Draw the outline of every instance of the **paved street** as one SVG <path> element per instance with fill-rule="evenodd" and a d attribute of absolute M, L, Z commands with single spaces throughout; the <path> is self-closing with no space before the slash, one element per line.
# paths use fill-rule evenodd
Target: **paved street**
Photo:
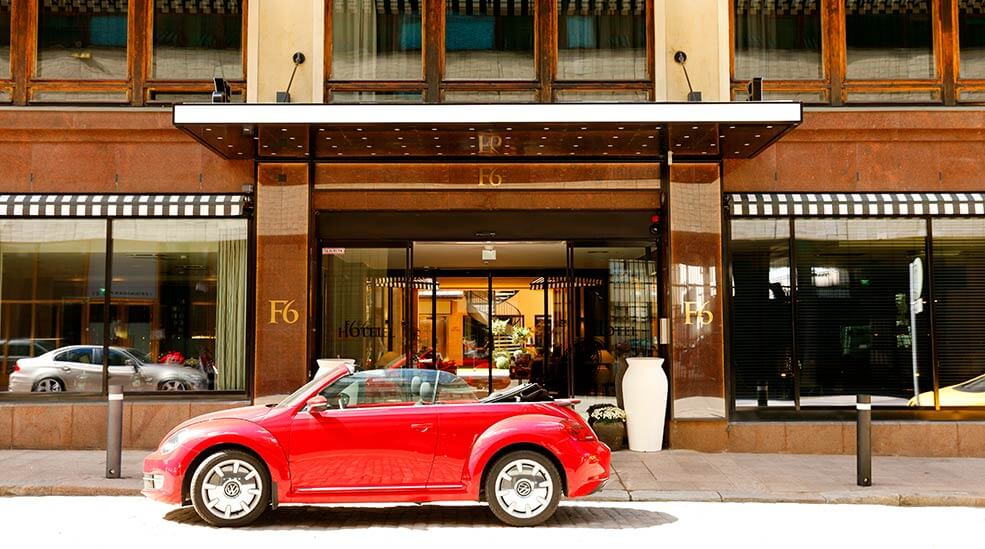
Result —
<path fill-rule="evenodd" d="M 65 546 L 121 546 L 122 539 L 140 548 L 195 546 L 303 547 L 307 542 L 334 547 L 429 547 L 632 547 L 744 547 L 767 548 L 860 547 L 943 548 L 967 546 L 968 536 L 985 528 L 985 509 L 961 508 L 919 508 L 855 505 L 812 505 L 744 503 L 637 503 L 593 502 L 564 504 L 549 524 L 535 529 L 517 529 L 500 526 L 484 507 L 476 505 L 360 506 L 285 508 L 266 514 L 256 526 L 238 530 L 219 530 L 204 525 L 191 509 L 177 509 L 141 498 L 125 497 L 0 498 L 5 540 L 15 547 L 29 541 L 32 547 Z"/>

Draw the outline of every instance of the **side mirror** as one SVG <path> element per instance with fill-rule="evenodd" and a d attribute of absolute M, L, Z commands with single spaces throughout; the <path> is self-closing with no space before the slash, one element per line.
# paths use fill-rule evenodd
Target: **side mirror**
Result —
<path fill-rule="evenodd" d="M 316 395 L 308 400 L 306 404 L 309 413 L 316 414 L 324 413 L 328 408 L 328 401 L 323 395 Z"/>
<path fill-rule="evenodd" d="M 126 359 L 125 364 L 130 367 L 135 371 L 139 371 L 141 369 L 140 368 L 139 364 L 135 361 L 131 359 Z"/>

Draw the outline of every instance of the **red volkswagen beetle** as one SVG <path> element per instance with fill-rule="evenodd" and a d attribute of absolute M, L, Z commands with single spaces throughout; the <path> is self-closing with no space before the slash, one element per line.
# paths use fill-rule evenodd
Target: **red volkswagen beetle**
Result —
<path fill-rule="evenodd" d="M 568 402 L 552 400 L 538 385 L 528 384 L 480 400 L 462 379 L 441 370 L 391 369 L 357 371 L 341 366 L 309 382 L 277 405 L 247 407 L 204 415 L 182 423 L 167 435 L 158 449 L 144 460 L 144 495 L 170 504 L 191 505 L 204 520 L 216 526 L 242 526 L 254 522 L 266 509 L 285 504 L 371 502 L 486 501 L 496 517 L 513 526 L 533 526 L 551 518 L 562 494 L 574 499 L 598 491 L 609 478 L 610 452 Z"/>

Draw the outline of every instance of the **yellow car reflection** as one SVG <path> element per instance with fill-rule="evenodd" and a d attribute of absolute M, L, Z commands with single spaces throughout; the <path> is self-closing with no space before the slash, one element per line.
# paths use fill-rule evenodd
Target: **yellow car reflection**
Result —
<path fill-rule="evenodd" d="M 985 374 L 958 384 L 939 389 L 940 407 L 968 407 L 985 406 Z M 934 392 L 930 391 L 919 394 L 920 405 L 925 407 L 934 405 Z M 912 407 L 917 406 L 917 398 L 911 398 L 907 404 Z"/>

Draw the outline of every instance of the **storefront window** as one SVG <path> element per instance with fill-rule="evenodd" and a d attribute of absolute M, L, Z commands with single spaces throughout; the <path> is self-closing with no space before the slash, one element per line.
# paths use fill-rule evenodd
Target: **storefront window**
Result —
<path fill-rule="evenodd" d="M 195 390 L 241 391 L 246 389 L 247 224 L 245 220 L 120 220 L 113 223 L 112 301 L 110 321 L 110 372 L 112 378 L 117 368 L 125 375 L 124 387 L 132 391 L 172 391 Z"/>
<path fill-rule="evenodd" d="M 646 59 L 646 28 L 645 3 L 622 0 L 615 2 L 582 2 L 575 0 L 558 0 L 558 44 L 557 77 L 562 80 L 641 80 L 647 78 Z"/>
<path fill-rule="evenodd" d="M 243 77 L 242 53 L 242 0 L 222 0 L 213 3 L 181 2 L 155 2 L 153 18 L 153 70 L 152 77 L 158 79 L 207 80 L 217 77 L 229 79 L 239 79 Z"/>
<path fill-rule="evenodd" d="M 797 290 L 796 304 L 797 346 L 801 362 L 799 386 L 801 406 L 852 405 L 858 393 L 870 394 L 875 406 L 906 406 L 915 395 L 933 389 L 930 362 L 930 325 L 927 313 L 917 314 L 915 327 L 911 325 L 909 292 L 910 284 L 910 264 L 917 259 L 924 261 L 926 225 L 922 219 L 799 219 L 795 221 Z M 917 372 L 913 370 L 913 341 L 917 344 Z M 933 407 L 932 398 L 919 404 Z"/>
<path fill-rule="evenodd" d="M 98 220 L 0 220 L 0 351 L 2 358 L 0 369 L 0 390 L 15 393 L 46 392 L 101 392 L 103 379 L 101 356 L 95 356 L 95 350 L 102 347 L 102 315 L 105 298 L 106 221 Z"/>
<path fill-rule="evenodd" d="M 965 79 L 980 78 L 985 78 L 985 6 L 978 2 L 960 2 L 958 10 L 958 29 L 960 64 L 960 76 Z"/>
<path fill-rule="evenodd" d="M 817 80 L 823 78 L 821 51 L 821 29 L 820 0 L 809 0 L 792 4 L 778 0 L 769 0 L 758 2 L 747 0 L 734 0 L 734 66 L 735 78 L 740 80 L 761 77 L 772 80 Z"/>
<path fill-rule="evenodd" d="M 934 57 L 932 21 L 932 3 L 918 0 L 902 0 L 898 2 L 871 2 L 856 0 L 845 0 L 846 19 L 845 24 L 846 39 L 847 79 L 891 80 L 906 79 L 929 79 L 936 77 L 936 65 Z"/>
<path fill-rule="evenodd" d="M 732 329 L 731 363 L 735 371 L 735 398 L 737 407 L 758 406 L 794 406 L 796 398 L 794 386 L 797 374 L 794 365 L 791 325 L 791 301 L 792 297 L 789 240 L 789 221 L 785 219 L 765 219 L 761 220 L 733 220 L 731 226 L 731 252 L 732 302 L 730 322 Z"/>
<path fill-rule="evenodd" d="M 981 313 L 985 305 L 985 219 L 934 219 L 933 224 L 933 236 L 935 316 L 940 407 L 985 406 L 985 340 L 982 336 L 985 331 L 985 320 Z"/>
<path fill-rule="evenodd" d="M 322 248 L 321 263 L 321 279 L 323 300 L 321 326 L 325 327 L 322 333 L 320 358 L 350 358 L 363 368 L 406 367 L 407 351 L 404 334 L 408 315 L 405 309 L 408 302 L 406 271 L 407 265 L 407 248 Z M 411 281 L 412 293 L 419 292 L 417 280 Z"/>
<path fill-rule="evenodd" d="M 486 80 L 520 80 L 535 78 L 534 51 L 534 2 L 519 2 L 503 5 L 512 7 L 506 12 L 495 9 L 493 3 L 485 4 L 486 9 L 481 8 L 482 4 L 466 0 L 448 0 L 445 19 L 446 79 Z"/>
<path fill-rule="evenodd" d="M 331 59 L 332 69 L 331 80 L 423 80 L 421 2 L 368 2 L 361 0 L 333 0 L 331 25 L 332 43 Z"/>
<path fill-rule="evenodd" d="M 54 2 L 38 0 L 37 65 L 36 76 L 45 79 L 92 80 L 121 80 L 127 78 L 128 1 L 124 0 L 109 2 Z"/>

